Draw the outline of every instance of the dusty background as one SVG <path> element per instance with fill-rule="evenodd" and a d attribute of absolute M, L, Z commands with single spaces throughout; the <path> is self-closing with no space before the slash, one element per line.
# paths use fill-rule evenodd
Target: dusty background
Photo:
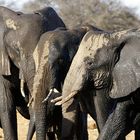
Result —
<path fill-rule="evenodd" d="M 25 119 L 19 114 L 17 114 L 18 120 L 18 127 L 19 133 L 18 131 L 19 137 L 18 135 L 19 139 L 20 140 L 26 140 L 26 137 L 28 125 L 29 121 Z M 89 132 L 89 140 L 96 140 L 96 139 L 98 135 L 97 129 L 94 128 L 96 127 L 94 122 L 89 116 L 88 126 L 89 130 L 88 128 Z M 132 132 L 127 136 L 127 140 L 134 140 L 134 132 Z M 0 129 L 0 140 L 4 140 L 3 135 L 2 129 Z M 35 140 L 35 135 L 33 139 L 34 140 Z"/>

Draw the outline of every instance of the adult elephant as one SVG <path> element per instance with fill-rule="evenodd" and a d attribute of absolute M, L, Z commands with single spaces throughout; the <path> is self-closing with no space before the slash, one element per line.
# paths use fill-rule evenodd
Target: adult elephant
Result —
<path fill-rule="evenodd" d="M 133 128 L 135 131 L 135 140 L 139 140 L 140 138 L 140 107 L 139 109 L 140 101 L 140 94 L 139 96 L 140 90 L 140 40 L 140 33 L 138 28 L 138 30 L 133 37 L 127 39 L 121 50 L 119 57 L 119 59 L 115 65 L 112 70 L 112 76 L 113 82 L 110 93 L 110 97 L 116 99 L 117 103 L 113 111 L 109 117 L 98 139 L 100 140 L 104 140 L 108 139 L 113 140 L 118 140 L 127 135 Z"/>
<path fill-rule="evenodd" d="M 62 128 L 64 132 L 62 139 L 73 139 L 73 136 L 71 134 L 74 123 L 75 125 L 75 120 L 73 119 L 76 116 L 75 109 L 77 102 L 80 102 L 82 107 L 96 120 L 99 130 L 103 130 L 105 124 L 108 117 L 115 107 L 110 100 L 112 101 L 109 95 L 114 79 L 112 73 L 114 66 L 119 59 L 120 55 L 121 49 L 126 48 L 126 51 L 130 45 L 132 51 L 132 55 L 139 51 L 139 37 L 137 37 L 136 32 L 138 30 L 127 30 L 113 33 L 99 32 L 94 32 L 92 31 L 87 33 L 84 37 L 74 58 L 65 80 L 63 88 L 62 100 L 56 104 L 62 104 L 62 111 L 64 119 L 63 120 L 63 124 Z M 117 124 L 117 119 L 121 119 L 124 117 L 118 118 L 124 114 L 123 110 L 121 115 L 120 113 L 117 118 L 115 131 L 113 126 L 113 129 L 110 124 L 106 125 L 110 128 L 105 130 L 111 131 L 115 132 L 110 136 L 118 135 L 116 129 L 120 128 Z M 133 86 L 127 87 L 129 86 L 122 83 L 122 87 L 126 86 L 125 88 L 130 90 Z M 133 127 L 132 125 L 130 128 L 126 121 L 125 129 L 132 129 Z M 71 123 L 71 128 L 65 127 L 69 122 Z M 118 121 L 120 126 L 121 121 L 132 119 L 128 117 L 130 119 L 125 119 Z M 126 56 L 127 51 L 125 53 L 126 61 L 130 56 Z M 123 75 L 120 75 L 122 79 L 117 81 L 122 82 Z M 118 140 L 125 138 L 124 134 Z M 105 140 L 110 139 L 115 140 L 111 138 L 105 137 Z M 107 137 L 109 133 L 104 133 L 104 131 L 102 131 Z M 131 77 L 129 80 L 123 80 L 123 82 L 130 81 Z M 127 72 L 126 67 L 123 73 Z M 119 88 L 119 85 L 116 91 L 116 87 L 115 89 L 116 93 Z M 133 71 L 134 73 L 138 74 L 138 68 L 137 72 Z M 135 83 L 135 80 L 130 84 L 134 85 L 133 82 Z M 133 58 L 139 58 L 137 54 L 137 56 Z M 139 64 L 135 62 L 136 66 Z M 113 124 L 114 120 L 110 123 Z M 69 132 L 66 136 L 66 132 Z M 128 133 L 128 131 L 124 131 L 127 133 Z M 122 107 L 120 104 L 120 108 Z M 125 109 L 127 109 L 127 105 Z M 132 59 L 137 60 L 139 59 Z M 116 75 L 116 81 L 117 77 Z M 124 125 L 124 123 L 121 124 Z M 139 61 L 134 61 L 137 62 Z"/>
<path fill-rule="evenodd" d="M 11 91 L 17 82 L 16 81 L 16 77 L 14 80 L 15 75 L 13 75 L 13 70 L 15 66 L 19 71 L 19 74 L 17 71 L 18 76 L 21 80 L 25 82 L 25 86 L 26 84 L 31 94 L 34 74 L 35 69 L 34 67 L 34 63 L 32 55 L 38 41 L 40 37 L 44 32 L 49 31 L 61 26 L 65 27 L 64 23 L 54 10 L 50 7 L 47 7 L 30 14 L 25 14 L 18 12 L 13 11 L 5 7 L 0 6 L 0 71 L 1 77 L 0 86 L 2 90 L 1 91 L 1 98 L 1 103 L 4 107 L 1 111 L 2 114 L 6 114 L 1 118 L 2 125 L 4 132 L 5 139 L 11 139 L 16 140 L 17 138 L 16 119 L 13 120 L 15 121 L 11 121 L 12 116 L 16 116 L 15 114 L 15 110 L 11 111 L 13 108 L 13 100 L 11 96 L 12 92 Z M 35 118 L 32 110 L 30 107 L 30 111 L 31 123 L 34 118 Z M 38 133 L 38 139 L 40 138 L 41 139 Z M 16 84 L 16 86 L 19 85 L 21 84 Z M 11 80 L 10 77 L 12 77 L 13 78 Z M 21 91 L 23 92 L 22 88 Z M 15 90 L 12 91 L 15 92 Z"/>
<path fill-rule="evenodd" d="M 63 83 L 71 63 L 74 56 L 76 52 L 83 37 L 86 33 L 87 31 L 92 30 L 98 30 L 97 28 L 93 27 L 90 25 L 86 25 L 84 26 L 78 27 L 74 29 L 57 29 L 53 31 L 48 32 L 42 35 L 37 47 L 34 52 L 34 59 L 36 63 L 36 74 L 34 79 L 33 90 L 34 100 L 33 98 L 34 104 L 35 112 L 39 114 L 40 114 L 39 122 L 41 125 L 44 121 L 44 127 L 46 122 L 46 120 L 45 122 L 47 116 L 44 114 L 46 114 L 48 110 L 47 106 L 49 106 L 49 103 L 48 104 L 44 103 L 42 104 L 40 103 L 44 100 L 49 101 L 54 98 L 61 95 L 60 92 L 61 92 Z M 42 129 L 39 130 L 44 133 L 45 136 L 45 130 L 42 126 Z M 59 124 L 61 128 L 61 123 L 59 119 Z M 40 105 L 40 108 L 37 107 Z M 85 132 L 87 131 L 86 129 Z M 78 138 L 81 139 L 83 138 Z"/>

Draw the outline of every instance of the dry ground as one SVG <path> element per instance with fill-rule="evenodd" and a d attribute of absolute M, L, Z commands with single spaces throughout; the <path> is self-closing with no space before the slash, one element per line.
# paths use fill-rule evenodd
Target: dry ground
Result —
<path fill-rule="evenodd" d="M 29 121 L 25 119 L 18 114 L 18 124 L 19 136 L 19 140 L 26 140 L 26 137 L 28 125 Z M 98 135 L 97 129 L 93 129 L 95 128 L 95 124 L 90 118 L 88 122 L 89 130 L 88 128 L 89 132 L 89 140 L 96 140 L 96 139 Z M 134 132 L 132 132 L 127 136 L 127 140 L 134 140 Z M 0 129 L 0 140 L 3 140 L 3 136 L 2 129 Z M 35 140 L 35 135 L 33 139 L 34 140 Z"/>

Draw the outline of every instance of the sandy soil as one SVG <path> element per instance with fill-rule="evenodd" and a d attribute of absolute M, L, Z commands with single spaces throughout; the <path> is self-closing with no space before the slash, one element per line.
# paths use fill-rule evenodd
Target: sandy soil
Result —
<path fill-rule="evenodd" d="M 19 130 L 18 134 L 19 140 L 26 140 L 27 130 L 29 121 L 25 119 L 19 114 L 17 114 L 18 120 L 18 132 Z M 89 136 L 89 140 L 96 140 L 96 139 L 98 135 L 97 129 L 95 129 L 96 127 L 95 122 L 89 118 L 88 125 Z M 127 136 L 127 140 L 134 140 L 134 132 L 132 132 Z M 0 131 L 0 140 L 3 140 L 3 133 L 1 128 Z M 35 140 L 35 135 L 33 139 L 34 140 Z"/>

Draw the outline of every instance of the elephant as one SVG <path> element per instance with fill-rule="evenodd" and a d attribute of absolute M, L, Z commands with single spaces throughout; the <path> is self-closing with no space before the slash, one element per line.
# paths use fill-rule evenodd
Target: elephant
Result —
<path fill-rule="evenodd" d="M 111 120 L 109 119 L 111 123 L 107 123 L 108 119 L 114 110 L 119 111 L 115 104 L 119 105 L 118 104 L 116 98 L 112 98 L 113 95 L 118 98 L 122 97 L 117 95 L 128 96 L 131 92 L 136 90 L 139 86 L 139 84 L 133 84 L 139 82 L 138 78 L 133 78 L 133 83 L 131 79 L 133 77 L 131 74 L 139 74 L 138 69 L 138 55 L 130 57 L 129 53 L 135 54 L 139 54 L 139 29 L 129 29 L 125 30 L 116 32 L 100 32 L 90 31 L 86 33 L 81 42 L 78 50 L 76 54 L 73 59 L 72 63 L 65 79 L 62 91 L 62 100 L 56 103 L 56 105 L 62 105 L 62 113 L 63 117 L 62 124 L 62 131 L 65 131 L 62 134 L 62 140 L 73 140 L 73 130 L 75 122 L 76 112 L 75 114 L 76 105 L 79 101 L 84 110 L 91 115 L 91 116 L 96 122 L 100 132 L 101 131 L 101 135 L 103 134 L 107 136 L 111 132 L 110 137 L 106 137 L 102 139 L 103 137 L 99 140 L 115 140 L 111 138 L 115 135 L 114 134 L 118 135 L 121 133 L 117 128 L 121 128 L 117 125 L 123 124 L 122 125 L 126 124 L 125 129 L 130 128 L 131 130 L 135 127 L 131 126 L 125 122 L 122 121 L 128 120 L 124 117 L 124 113 L 126 117 L 126 111 L 129 106 L 128 101 L 123 105 L 126 107 L 119 106 L 121 111 L 117 118 Z M 136 114 L 135 120 L 131 117 L 129 119 L 136 123 L 136 128 L 139 129 L 139 127 L 136 122 L 139 122 L 139 115 L 133 110 L 128 113 L 127 114 L 134 117 L 132 114 Z M 130 66 L 129 60 L 135 64 L 136 71 L 130 72 L 129 67 L 126 71 L 126 65 L 131 68 L 135 65 Z M 127 75 L 125 78 L 119 70 L 120 68 L 124 69 L 123 74 Z M 125 134 L 129 132 L 125 131 L 126 132 L 121 138 L 120 136 L 118 140 L 125 139 Z M 110 94 L 111 88 L 115 90 L 114 94 Z M 116 129 L 115 128 L 110 126 L 115 123 Z M 128 61 L 121 61 L 121 57 Z M 122 54 L 124 47 L 127 50 Z M 117 122 L 115 121 L 123 118 L 123 120 Z M 118 67 L 115 71 L 115 63 Z M 123 104 L 123 98 L 120 103 Z M 121 66 L 117 63 L 122 63 Z M 65 127 L 69 125 L 71 127 Z M 119 117 L 123 115 L 120 119 Z M 114 88 L 111 87 L 114 85 Z M 130 74 L 130 78 L 128 75 Z M 130 81 L 130 83 L 126 81 Z M 122 88 L 119 87 L 122 86 Z"/>
<path fill-rule="evenodd" d="M 11 75 L 9 76 L 0 75 L 0 111 L 0 120 L 1 126 L 0 126 L 3 130 L 4 135 L 4 139 L 6 140 L 8 139 L 15 140 L 18 138 L 17 133 L 17 127 L 16 108 L 22 116 L 27 119 L 30 119 L 29 111 L 27 105 L 26 101 L 24 99 L 21 94 L 20 89 L 20 82 L 18 72 L 19 74 L 19 70 L 10 62 L 11 68 L 10 67 L 11 73 Z"/>
<path fill-rule="evenodd" d="M 112 73 L 112 80 L 113 78 L 112 86 L 110 90 L 110 97 L 117 100 L 117 103 L 111 114 L 107 120 L 107 121 L 98 139 L 100 140 L 104 140 L 108 139 L 113 140 L 118 140 L 127 135 L 130 131 L 135 130 L 135 140 L 139 140 L 140 138 L 140 110 L 139 106 L 140 98 L 139 94 L 140 90 L 140 78 L 139 80 L 140 71 L 139 67 L 140 67 L 139 63 L 140 45 L 139 46 L 140 40 L 140 33 L 138 28 L 136 32 L 133 37 L 129 38 L 124 45 L 120 52 L 119 59 L 113 68 Z"/>
<path fill-rule="evenodd" d="M 32 95 L 34 95 L 34 98 L 32 104 L 42 119 L 42 122 L 40 118 L 39 120 L 41 121 L 40 123 L 44 122 L 44 126 L 48 124 L 43 120 L 47 120 L 47 112 L 56 112 L 52 110 L 55 109 L 60 108 L 60 112 L 61 111 L 61 107 L 55 107 L 51 109 L 50 105 L 54 106 L 49 101 L 56 97 L 62 96 L 61 95 L 61 91 L 65 77 L 69 68 L 73 58 L 77 51 L 80 43 L 83 37 L 87 31 L 92 30 L 96 30 L 98 29 L 90 25 L 85 25 L 71 29 L 60 28 L 53 31 L 47 32 L 42 35 L 34 52 L 33 55 L 35 62 L 36 69 L 36 73 L 34 78 L 33 91 Z M 61 120 L 59 120 L 59 125 L 58 123 L 60 129 L 61 127 Z M 41 107 L 41 109 L 37 107 L 38 103 Z M 82 113 L 78 115 L 80 115 L 86 117 Z M 88 131 L 85 129 L 84 134 Z M 43 128 L 39 131 L 43 132 Z M 44 130 L 44 134 L 45 136 L 45 132 Z M 78 137 L 78 132 L 77 135 Z"/>
<path fill-rule="evenodd" d="M 58 27 L 66 27 L 62 20 L 57 14 L 52 7 L 47 7 L 29 14 L 25 14 L 20 12 L 16 12 L 12 10 L 2 6 L 0 6 L 0 62 L 0 73 L 1 81 L 0 79 L 1 95 L 1 105 L 3 105 L 1 110 L 2 114 L 5 114 L 1 119 L 2 126 L 4 131 L 4 135 L 5 139 L 17 140 L 16 116 L 15 111 L 15 107 L 13 104 L 13 97 L 16 92 L 21 92 L 26 97 L 26 91 L 30 92 L 29 93 L 29 98 L 33 97 L 31 94 L 35 68 L 35 64 L 33 58 L 33 52 L 35 48 L 40 37 L 44 32 L 56 29 Z M 30 106 L 29 108 L 30 114 L 30 123 L 29 127 L 33 125 L 32 121 L 35 118 L 33 110 Z M 28 139 L 32 133 L 29 128 Z M 15 66 L 18 72 L 13 72 Z M 37 131 L 38 139 L 41 137 Z M 19 109 L 24 115 L 24 110 Z M 18 90 L 18 86 L 21 86 L 21 90 Z M 20 104 L 20 95 L 19 100 L 17 105 Z M 14 90 L 16 86 L 16 91 Z M 14 119 L 11 121 L 12 117 Z M 17 98 L 18 96 L 14 97 Z"/>

